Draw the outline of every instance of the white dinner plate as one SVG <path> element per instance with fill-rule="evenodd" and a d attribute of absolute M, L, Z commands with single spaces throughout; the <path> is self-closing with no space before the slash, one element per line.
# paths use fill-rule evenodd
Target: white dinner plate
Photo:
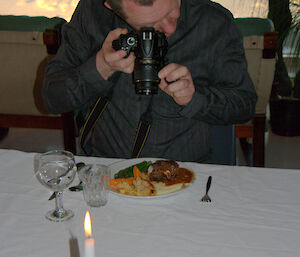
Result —
<path fill-rule="evenodd" d="M 149 161 L 154 162 L 158 160 L 162 160 L 164 159 L 156 158 L 138 158 L 134 159 L 130 159 L 117 162 L 114 163 L 108 166 L 111 168 L 111 177 L 114 178 L 114 174 L 121 170 L 144 161 Z M 193 184 L 193 182 L 188 184 L 187 184 L 176 191 L 169 193 L 153 196 L 136 196 L 128 195 L 116 192 L 111 190 L 111 193 L 118 196 L 126 198 L 135 199 L 157 199 L 169 197 L 176 195 L 181 192 L 182 192 L 187 188 Z M 187 168 L 189 167 L 185 167 L 184 163 L 178 162 L 177 162 L 181 168 Z M 195 176 L 194 179 L 195 181 Z"/>

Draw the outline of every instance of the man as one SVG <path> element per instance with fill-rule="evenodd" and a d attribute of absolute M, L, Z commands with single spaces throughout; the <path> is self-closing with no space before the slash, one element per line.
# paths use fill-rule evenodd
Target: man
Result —
<path fill-rule="evenodd" d="M 206 162 L 210 157 L 210 129 L 212 124 L 228 124 L 245 122 L 251 118 L 254 112 L 257 97 L 252 83 L 248 75 L 241 34 L 238 31 L 231 14 L 221 6 L 208 0 L 81 0 L 78 5 L 69 24 L 63 27 L 62 44 L 56 56 L 47 69 L 44 90 L 45 103 L 50 111 L 58 113 L 79 109 L 86 105 L 92 105 L 101 96 L 105 96 L 112 87 L 113 93 L 109 103 L 94 127 L 92 135 L 87 145 L 91 155 L 109 157 L 130 158 L 138 124 L 141 116 L 151 106 L 152 127 L 139 157 L 158 157 L 176 160 Z M 131 73 L 133 72 L 135 56 L 132 52 L 129 57 L 124 59 L 126 52 L 122 50 L 115 51 L 112 47 L 112 42 L 133 29 L 138 30 L 143 27 L 153 27 L 167 36 L 169 46 L 167 56 L 169 63 L 159 71 L 160 81 L 158 95 L 148 96 L 135 94 Z"/>

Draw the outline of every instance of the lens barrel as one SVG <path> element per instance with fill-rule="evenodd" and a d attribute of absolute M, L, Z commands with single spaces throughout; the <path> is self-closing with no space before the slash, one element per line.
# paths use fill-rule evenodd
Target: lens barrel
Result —
<path fill-rule="evenodd" d="M 158 86 L 160 82 L 160 80 L 158 76 L 159 68 L 159 63 L 153 59 L 148 60 L 144 60 L 136 59 L 135 64 L 135 68 L 133 74 L 133 79 L 135 86 L 135 90 L 136 94 L 141 94 L 148 95 L 157 94 L 158 92 Z"/>

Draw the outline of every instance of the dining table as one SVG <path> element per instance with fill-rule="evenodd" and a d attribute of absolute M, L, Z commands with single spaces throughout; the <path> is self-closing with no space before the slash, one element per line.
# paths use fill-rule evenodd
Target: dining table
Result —
<path fill-rule="evenodd" d="M 195 173 L 195 180 L 183 189 L 169 195 L 148 197 L 131 197 L 110 192 L 107 204 L 101 207 L 90 207 L 85 203 L 82 191 L 72 192 L 66 188 L 63 193 L 63 206 L 74 211 L 74 217 L 67 221 L 61 222 L 48 221 L 45 217 L 46 212 L 54 208 L 54 201 L 47 200 L 52 192 L 37 181 L 34 172 L 34 152 L 0 149 L 0 257 L 65 257 L 74 255 L 85 257 L 85 244 L 84 219 L 86 211 L 90 213 L 95 252 L 96 257 L 228 257 L 300 257 L 300 170 L 205 164 L 190 162 L 178 162 L 180 166 L 190 169 Z M 74 161 L 88 164 L 125 165 L 129 160 L 123 159 L 76 156 Z M 210 191 L 211 202 L 200 201 L 206 190 L 206 182 L 210 175 L 212 179 Z M 71 185 L 75 185 L 79 182 L 77 176 Z M 150 157 L 142 160 L 154 159 Z"/>

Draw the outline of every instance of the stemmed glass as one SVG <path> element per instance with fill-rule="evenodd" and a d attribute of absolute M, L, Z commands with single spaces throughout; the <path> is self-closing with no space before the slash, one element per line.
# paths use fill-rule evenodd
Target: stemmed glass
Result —
<path fill-rule="evenodd" d="M 74 179 L 77 170 L 76 165 L 73 154 L 71 152 L 60 150 L 55 150 L 40 154 L 34 155 L 34 172 L 36 177 L 40 183 L 55 192 L 55 210 L 48 211 L 46 214 L 46 218 L 52 221 L 58 222 L 67 220 L 74 216 L 74 213 L 70 210 L 65 210 L 63 207 L 62 196 L 63 190 L 71 184 Z"/>

